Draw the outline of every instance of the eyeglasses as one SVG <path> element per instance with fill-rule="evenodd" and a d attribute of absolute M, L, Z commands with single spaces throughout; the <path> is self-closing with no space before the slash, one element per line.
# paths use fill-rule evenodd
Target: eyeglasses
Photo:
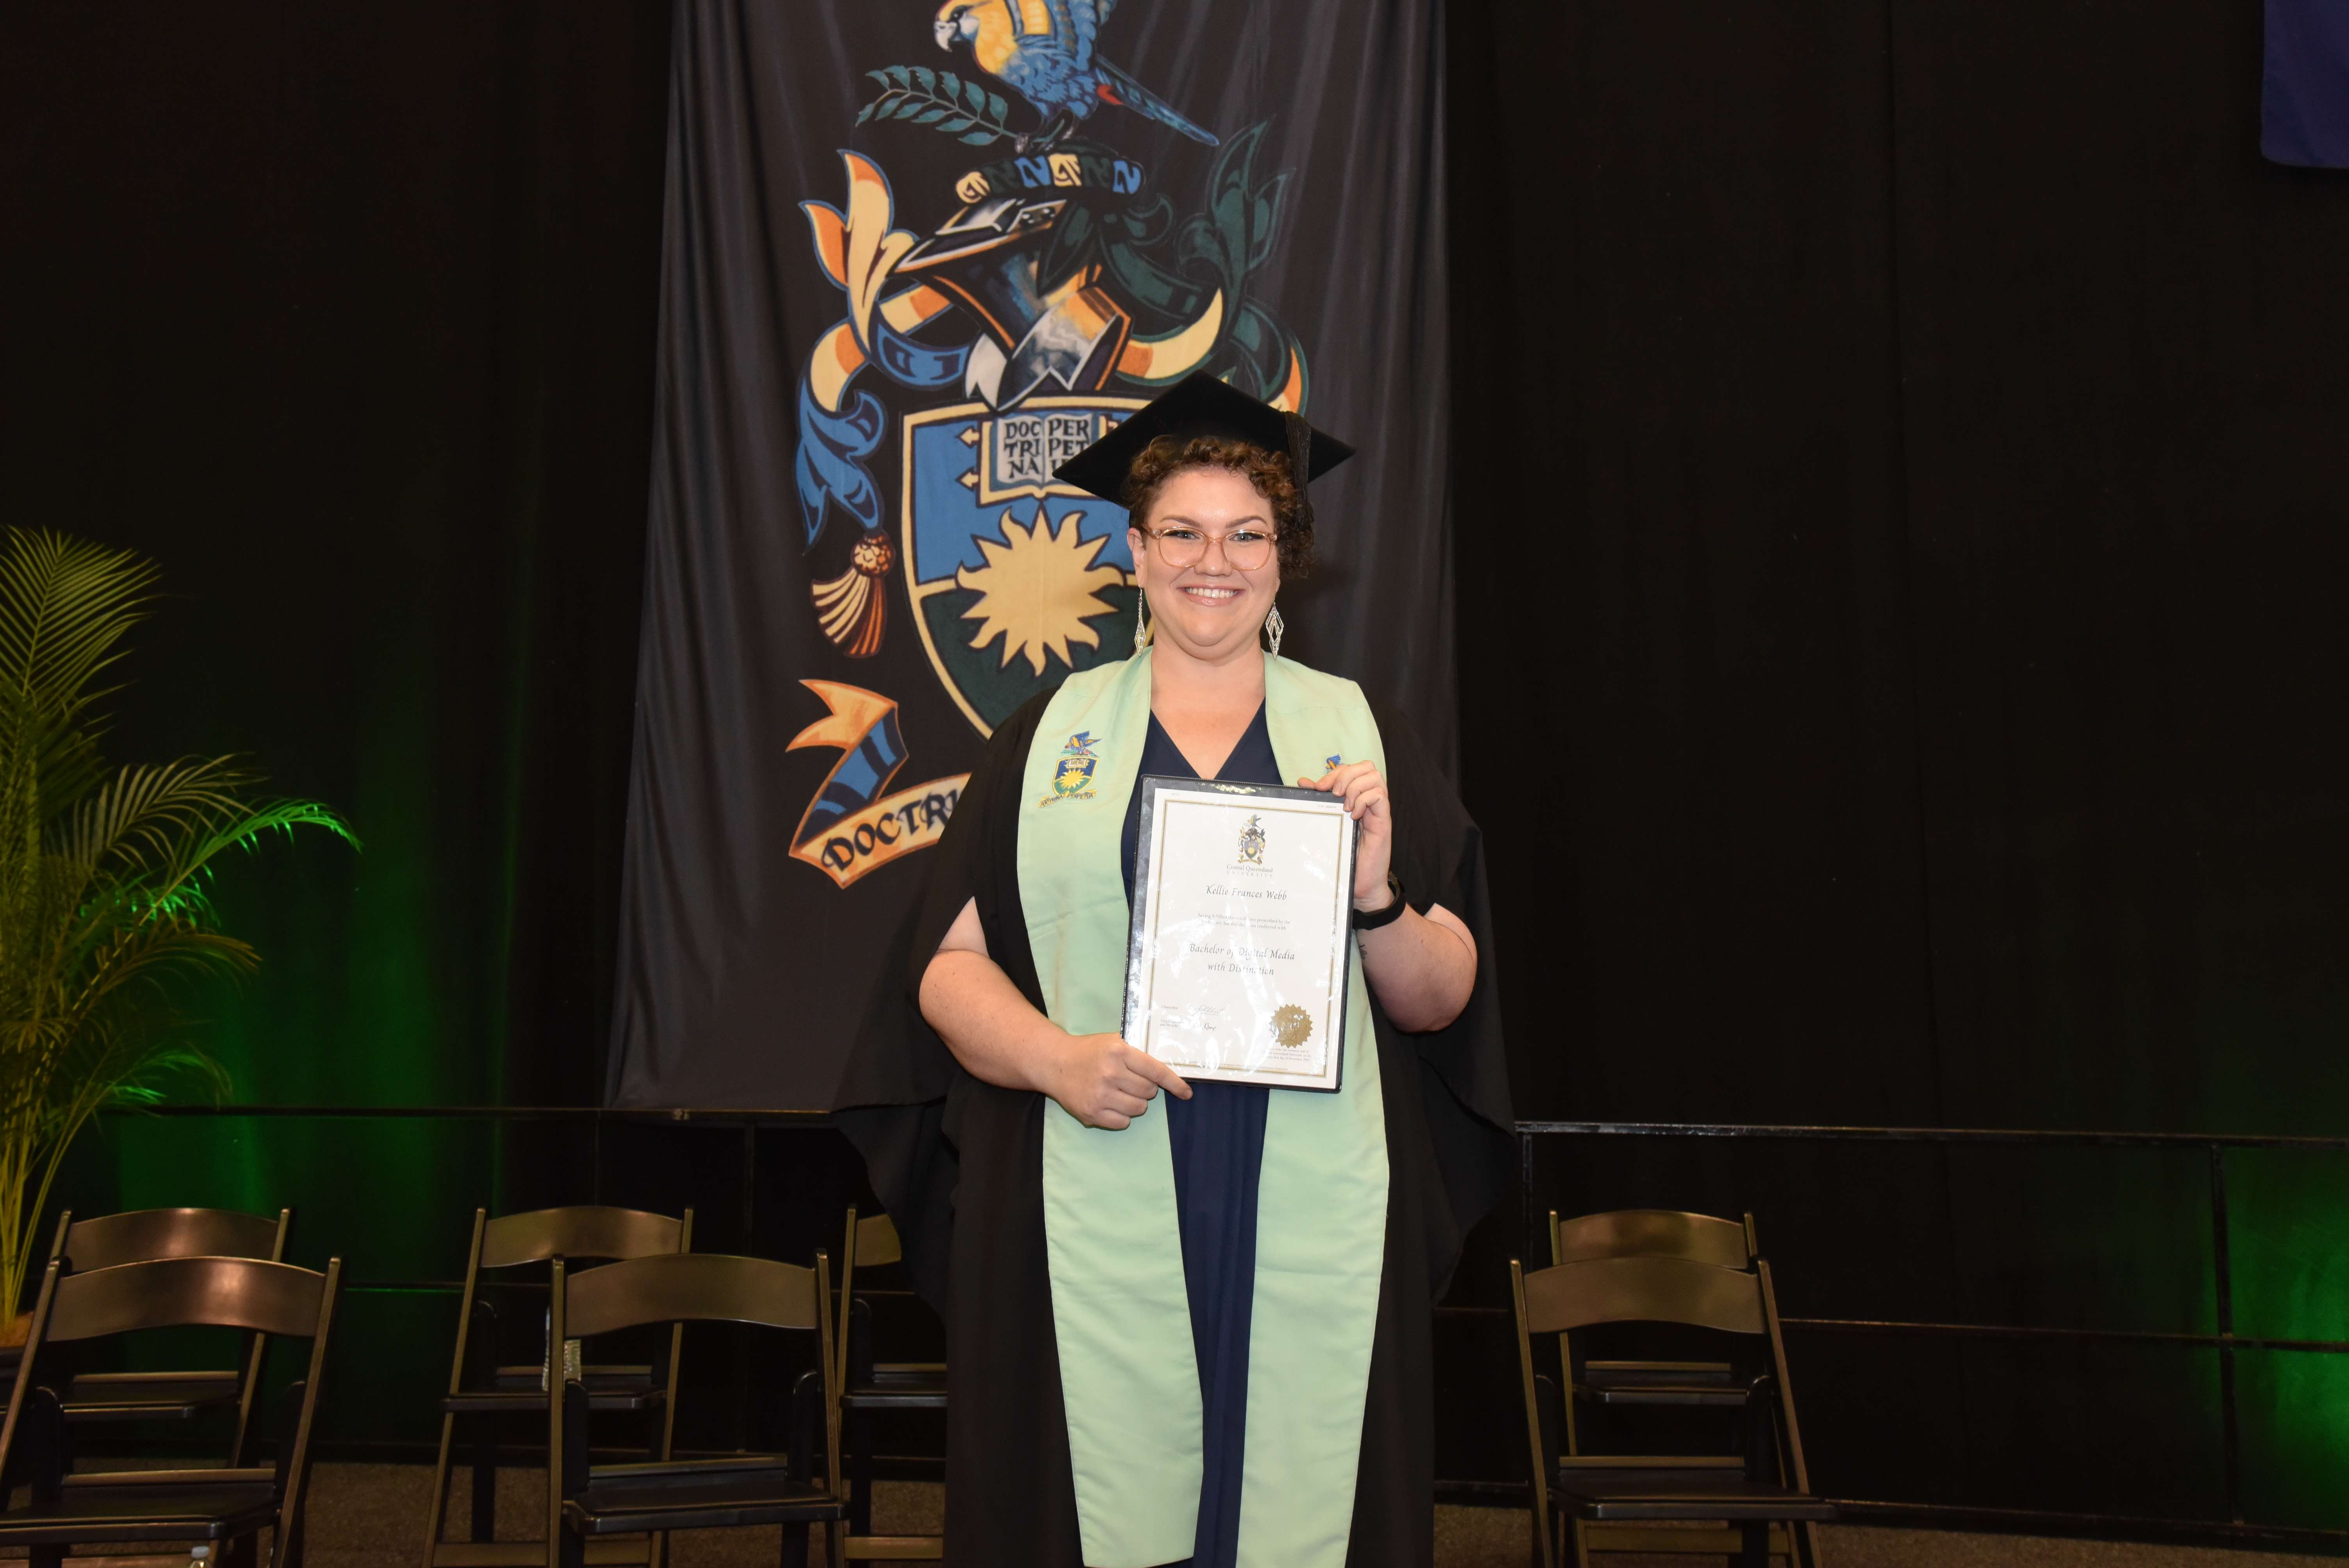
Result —
<path fill-rule="evenodd" d="M 1225 560 L 1236 570 L 1248 572 L 1261 568 L 1271 560 L 1275 542 L 1274 534 L 1253 529 L 1239 529 L 1220 536 L 1211 536 L 1186 526 L 1141 530 L 1154 545 L 1161 560 L 1170 568 L 1184 569 L 1197 565 L 1205 559 L 1209 542 L 1220 542 Z"/>

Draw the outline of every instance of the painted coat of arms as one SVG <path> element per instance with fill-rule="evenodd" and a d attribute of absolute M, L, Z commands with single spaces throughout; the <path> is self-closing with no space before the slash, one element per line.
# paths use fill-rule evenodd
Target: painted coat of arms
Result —
<path fill-rule="evenodd" d="M 849 657 L 873 658 L 892 637 L 915 637 L 944 687 L 981 735 L 1069 673 L 1130 654 L 1137 596 L 1123 511 L 1051 480 L 1056 467 L 1176 379 L 1202 369 L 1279 406 L 1302 410 L 1308 389 L 1304 350 L 1250 290 L 1278 236 L 1289 176 L 1258 169 L 1263 124 L 1219 136 L 1099 52 L 1116 0 L 946 0 L 925 28 L 912 17 L 909 42 L 945 51 L 944 65 L 883 65 L 867 72 L 876 93 L 855 118 L 865 150 L 843 151 L 845 201 L 802 201 L 818 268 L 843 297 L 844 315 L 818 338 L 801 377 L 795 473 L 814 605 L 825 634 Z M 1185 164 L 1180 196 L 1161 185 L 1142 150 Z M 904 210 L 936 214 L 926 233 L 898 226 Z"/>

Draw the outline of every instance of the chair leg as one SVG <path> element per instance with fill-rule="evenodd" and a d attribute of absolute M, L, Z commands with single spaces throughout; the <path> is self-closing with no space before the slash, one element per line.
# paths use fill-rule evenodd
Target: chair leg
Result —
<path fill-rule="evenodd" d="M 497 1438 L 497 1417 L 484 1414 L 474 1417 L 479 1429 L 471 1470 L 471 1494 L 470 1507 L 470 1540 L 479 1542 L 493 1541 L 499 1452 Z"/>
<path fill-rule="evenodd" d="M 650 1403 L 646 1409 L 645 1459 L 648 1462 L 657 1462 L 665 1457 L 660 1449 L 664 1411 L 661 1404 Z M 664 1568 L 667 1533 L 661 1532 L 648 1533 L 647 1553 L 647 1568 Z M 661 1371 L 657 1362 L 653 1368 L 653 1379 L 656 1388 L 660 1385 Z"/>
<path fill-rule="evenodd" d="M 1739 1556 L 1741 1568 L 1769 1568 L 1770 1523 L 1766 1521 L 1744 1522 L 1741 1527 L 1742 1547 Z"/>
<path fill-rule="evenodd" d="M 873 1443 L 870 1414 L 861 1410 L 852 1410 L 846 1418 L 843 1445 L 849 1479 L 849 1530 L 854 1535 L 872 1534 L 871 1513 L 873 1474 Z"/>
<path fill-rule="evenodd" d="M 33 1568 L 60 1568 L 66 1558 L 68 1550 L 66 1546 L 54 1544 L 36 1544 L 28 1549 L 28 1561 Z"/>
<path fill-rule="evenodd" d="M 1573 1568 L 1589 1568 L 1590 1559 L 1586 1541 L 1583 1522 L 1561 1509 L 1558 1514 L 1558 1528 L 1554 1533 L 1554 1539 L 1559 1542 Z"/>
<path fill-rule="evenodd" d="M 809 1532 L 806 1522 L 784 1523 L 781 1529 L 781 1568 L 809 1568 Z"/>
<path fill-rule="evenodd" d="M 446 1513 L 452 1467 L 455 1415 L 444 1413 L 442 1429 L 436 1457 L 432 1490 L 428 1510 L 427 1550 L 423 1561 L 423 1568 L 432 1568 L 446 1525 Z"/>
<path fill-rule="evenodd" d="M 1824 1568 L 1817 1542 L 1816 1525 L 1806 1521 L 1789 1526 L 1791 1559 L 1795 1568 Z"/>

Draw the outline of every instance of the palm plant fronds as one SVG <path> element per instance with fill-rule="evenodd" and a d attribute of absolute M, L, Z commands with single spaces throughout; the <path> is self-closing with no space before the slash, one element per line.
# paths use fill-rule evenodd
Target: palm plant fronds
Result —
<path fill-rule="evenodd" d="M 259 962 L 252 947 L 221 930 L 206 888 L 216 860 L 228 849 L 310 826 L 357 843 L 337 815 L 313 800 L 250 799 L 257 775 L 227 757 L 109 769 L 99 751 L 97 704 L 114 688 L 98 684 L 123 655 L 123 638 L 146 614 L 158 573 L 139 556 L 56 533 L 10 529 L 0 549 L 0 1300 L 4 1322 L 20 1299 L 38 1220 L 65 1151 L 92 1115 L 106 1108 L 154 1103 L 168 1082 L 191 1075 L 223 1091 L 226 1075 L 192 1040 L 173 1004 L 182 976 L 247 973 Z"/>

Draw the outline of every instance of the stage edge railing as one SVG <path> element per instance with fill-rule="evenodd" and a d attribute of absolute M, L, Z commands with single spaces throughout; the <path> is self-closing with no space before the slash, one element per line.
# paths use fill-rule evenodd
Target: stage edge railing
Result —
<path fill-rule="evenodd" d="M 2241 1508 L 2241 1450 L 2235 1358 L 2238 1350 L 2349 1355 L 2349 1341 L 2285 1339 L 2237 1334 L 2233 1318 L 2226 1161 L 2230 1150 L 2270 1150 L 2349 1153 L 2349 1138 L 2069 1130 L 1543 1120 L 1517 1122 L 1520 1233 L 1525 1257 L 1539 1256 L 1544 1226 L 1535 1197 L 1535 1151 L 1540 1140 L 1619 1138 L 1977 1146 L 2152 1148 L 2202 1151 L 2207 1161 L 2214 1286 L 2212 1334 L 1880 1319 L 1785 1317 L 1785 1326 L 1807 1332 L 2165 1345 L 2215 1349 L 2219 1357 L 2225 1521 L 2181 1520 L 2103 1513 L 1986 1508 L 1838 1498 L 1847 1522 L 1900 1527 L 1988 1531 L 2349 1553 L 2349 1531 L 2247 1522 Z M 832 1126 L 827 1113 L 808 1110 L 702 1108 L 181 1106 L 113 1114 L 140 1117 L 481 1120 L 506 1122 L 591 1122 L 598 1133 L 593 1159 L 601 1188 L 601 1128 L 612 1122 L 690 1123 L 741 1130 L 745 1198 L 754 1186 L 755 1132 L 763 1128 L 818 1130 Z M 1524 1502 L 1522 1483 L 1458 1483 L 1440 1488 L 1459 1501 Z M 454 1290 L 457 1281 L 353 1281 L 350 1289 L 384 1291 Z M 1489 1315 L 1498 1308 L 1438 1309 L 1467 1315 Z"/>

